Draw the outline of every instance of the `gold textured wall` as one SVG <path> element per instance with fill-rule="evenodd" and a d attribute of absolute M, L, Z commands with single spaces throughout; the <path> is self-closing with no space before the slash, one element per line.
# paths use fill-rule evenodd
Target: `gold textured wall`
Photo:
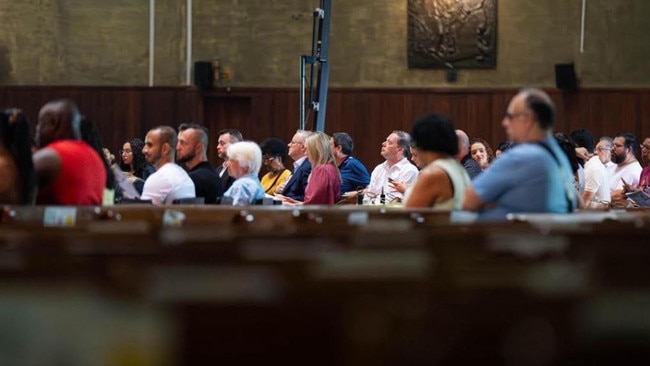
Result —
<path fill-rule="evenodd" d="M 554 86 L 553 64 L 574 62 L 583 86 L 650 87 L 650 73 L 647 66 L 650 44 L 646 39 L 650 31 L 650 0 L 587 0 L 587 22 L 584 54 L 579 53 L 581 0 L 499 0 L 498 49 L 497 69 L 493 70 L 460 70 L 457 87 L 515 87 L 523 85 Z M 149 45 L 149 0 L 0 0 L 0 83 L 7 85 L 146 85 L 148 81 Z M 319 5 L 317 0 L 194 0 L 193 60 L 209 60 L 216 56 L 234 71 L 233 86 L 298 86 L 298 56 L 310 52 L 312 10 Z M 333 0 L 333 10 L 330 53 L 332 86 L 349 87 L 446 87 L 443 72 L 438 70 L 409 70 L 406 65 L 406 0 Z M 186 15 L 185 0 L 156 0 L 155 85 L 181 85 L 185 84 Z"/>

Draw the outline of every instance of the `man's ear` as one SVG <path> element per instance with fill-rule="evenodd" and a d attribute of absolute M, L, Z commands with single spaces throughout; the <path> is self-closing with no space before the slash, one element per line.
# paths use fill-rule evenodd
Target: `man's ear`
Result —
<path fill-rule="evenodd" d="M 165 155 L 165 156 L 170 154 L 171 150 L 171 145 L 167 142 L 166 142 L 162 144 L 161 149 L 162 154 Z"/>

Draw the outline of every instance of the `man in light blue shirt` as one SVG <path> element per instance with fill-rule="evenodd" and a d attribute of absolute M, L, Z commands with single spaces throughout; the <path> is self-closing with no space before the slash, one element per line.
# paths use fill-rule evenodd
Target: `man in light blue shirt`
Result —
<path fill-rule="evenodd" d="M 463 203 L 463 210 L 479 211 L 479 219 L 488 220 L 505 220 L 508 213 L 534 212 L 539 213 L 567 213 L 575 210 L 577 200 L 573 182 L 573 175 L 567 157 L 557 144 L 552 134 L 555 111 L 555 107 L 547 94 L 539 89 L 529 88 L 521 91 L 512 99 L 502 123 L 510 140 L 518 144 L 504 153 L 485 171 L 473 181 L 466 191 Z"/>

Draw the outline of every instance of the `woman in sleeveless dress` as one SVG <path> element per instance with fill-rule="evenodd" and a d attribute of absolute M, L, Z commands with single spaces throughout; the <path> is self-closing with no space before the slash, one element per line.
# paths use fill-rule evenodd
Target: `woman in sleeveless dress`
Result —
<path fill-rule="evenodd" d="M 411 136 L 413 140 L 413 148 L 417 153 L 423 167 L 415 183 L 405 199 L 405 208 L 432 208 L 449 210 L 454 209 L 460 209 L 464 192 L 470 181 L 469 176 L 461 164 L 457 162 L 454 156 L 458 153 L 458 141 L 453 124 L 444 116 L 436 114 L 430 114 L 416 121 L 412 127 Z"/>

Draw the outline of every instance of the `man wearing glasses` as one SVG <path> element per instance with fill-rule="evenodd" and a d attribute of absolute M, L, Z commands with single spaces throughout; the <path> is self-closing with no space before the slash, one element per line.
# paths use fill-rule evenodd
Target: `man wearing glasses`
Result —
<path fill-rule="evenodd" d="M 612 148 L 612 161 L 617 165 L 610 179 L 610 185 L 612 201 L 623 201 L 627 199 L 625 193 L 639 186 L 639 182 L 642 168 L 636 157 L 637 140 L 633 134 L 627 132 L 617 133 L 613 141 Z"/>
<path fill-rule="evenodd" d="M 565 213 L 575 211 L 577 195 L 573 182 L 573 174 L 566 155 L 559 147 L 552 134 L 555 112 L 555 108 L 549 96 L 540 89 L 529 88 L 521 91 L 511 100 L 502 123 L 510 140 L 517 144 L 506 154 L 495 160 L 491 167 L 477 177 L 466 190 L 462 206 L 464 210 L 479 211 L 479 218 L 483 220 L 505 220 L 508 213 L 534 212 Z"/>
<path fill-rule="evenodd" d="M 592 133 L 585 129 L 571 131 L 570 136 L 578 147 L 584 148 L 591 157 L 583 161 L 584 171 L 584 191 L 582 195 L 585 206 L 589 208 L 601 208 L 604 202 L 611 202 L 611 196 L 609 178 L 610 175 L 606 167 L 602 162 L 599 155 L 595 155 L 591 156 L 595 150 L 594 145 L 594 138 Z"/>

